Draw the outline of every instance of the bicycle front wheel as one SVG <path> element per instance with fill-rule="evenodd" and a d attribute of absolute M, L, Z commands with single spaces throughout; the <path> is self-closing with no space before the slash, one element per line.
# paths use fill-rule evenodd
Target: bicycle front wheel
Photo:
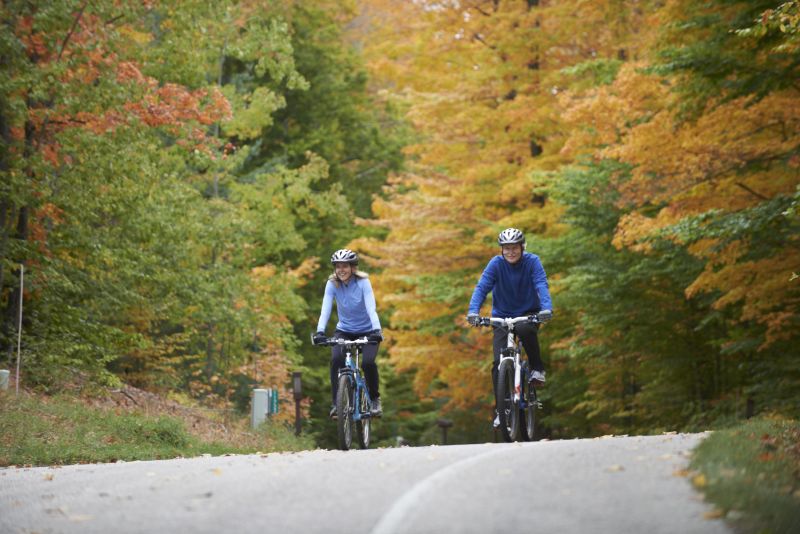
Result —
<path fill-rule="evenodd" d="M 501 361 L 498 374 L 496 405 L 498 412 L 501 433 L 505 441 L 510 442 L 517 440 L 519 429 L 519 413 L 518 406 L 514 401 L 514 362 L 510 359 Z"/>
<path fill-rule="evenodd" d="M 350 376 L 344 375 L 339 377 L 336 406 L 337 416 L 337 425 L 338 445 L 341 450 L 349 450 L 352 444 L 353 411 L 352 400 L 353 386 Z"/>

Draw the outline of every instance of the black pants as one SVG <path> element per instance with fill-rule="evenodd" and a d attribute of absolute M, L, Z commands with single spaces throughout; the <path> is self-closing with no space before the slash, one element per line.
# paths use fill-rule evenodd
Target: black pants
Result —
<path fill-rule="evenodd" d="M 380 397 L 379 388 L 379 378 L 378 369 L 375 361 L 378 354 L 379 344 L 371 345 L 362 345 L 361 360 L 361 364 L 371 399 L 376 399 Z M 332 355 L 330 367 L 330 376 L 332 392 L 332 404 L 336 405 L 336 399 L 338 387 L 338 372 L 345 364 L 346 356 L 344 347 L 340 345 L 334 345 L 332 348 Z M 333 337 L 337 337 L 352 340 L 367 336 L 369 333 L 349 333 L 336 330 Z M 355 355 L 351 352 L 351 356 Z"/>
<path fill-rule="evenodd" d="M 518 337 L 522 342 L 524 350 L 528 357 L 529 368 L 533 370 L 544 371 L 544 366 L 541 359 L 540 350 L 538 339 L 538 324 L 525 323 L 516 325 L 515 329 Z M 494 359 L 491 372 L 492 374 L 493 387 L 496 397 L 498 370 L 501 351 L 507 347 L 507 343 L 508 329 L 503 327 L 494 327 L 493 344 L 493 351 Z"/>

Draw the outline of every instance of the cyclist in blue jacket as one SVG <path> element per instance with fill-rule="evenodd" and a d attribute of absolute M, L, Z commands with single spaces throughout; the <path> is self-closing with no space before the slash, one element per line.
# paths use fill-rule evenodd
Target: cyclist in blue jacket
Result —
<path fill-rule="evenodd" d="M 382 413 L 379 388 L 379 372 L 375 361 L 378 352 L 379 344 L 383 339 L 380 322 L 376 310 L 376 303 L 372 287 L 367 274 L 357 269 L 358 257 L 356 253 L 348 249 L 341 249 L 333 253 L 331 260 L 334 270 L 327 281 L 316 333 L 313 337 L 314 344 L 326 341 L 325 329 L 331 315 L 333 302 L 335 301 L 339 320 L 333 337 L 353 340 L 363 337 L 376 344 L 363 345 L 362 366 L 372 402 L 371 414 L 379 417 Z M 334 417 L 336 413 L 335 405 L 338 386 L 338 371 L 344 366 L 346 356 L 343 346 L 337 345 L 332 347 L 332 357 L 330 367 L 330 377 L 333 402 L 329 417 Z"/>
<path fill-rule="evenodd" d="M 492 317 L 510 318 L 538 313 L 540 320 L 545 321 L 552 317 L 552 304 L 546 274 L 538 256 L 525 251 L 525 238 L 523 233 L 515 228 L 509 228 L 500 232 L 498 237 L 501 253 L 490 260 L 483 272 L 473 292 L 469 305 L 467 321 L 477 327 L 480 309 L 488 294 L 492 293 Z M 520 324 L 516 329 L 528 358 L 529 366 L 532 370 L 531 380 L 542 386 L 545 381 L 545 373 L 538 340 L 538 324 Z M 494 362 L 492 368 L 492 376 L 493 386 L 496 394 L 498 367 L 501 350 L 506 347 L 508 332 L 506 328 L 495 327 L 493 335 L 493 348 Z M 499 426 L 499 418 L 495 417 L 495 426 Z"/>

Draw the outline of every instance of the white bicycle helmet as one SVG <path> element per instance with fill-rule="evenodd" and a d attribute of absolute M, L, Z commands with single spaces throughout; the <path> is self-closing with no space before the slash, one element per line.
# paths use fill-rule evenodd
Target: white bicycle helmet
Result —
<path fill-rule="evenodd" d="M 499 246 L 515 244 L 520 244 L 524 247 L 526 242 L 524 235 L 521 231 L 515 228 L 509 228 L 504 230 L 499 234 L 498 238 L 498 242 Z"/>
<path fill-rule="evenodd" d="M 340 263 L 348 263 L 353 266 L 358 265 L 358 255 L 354 252 L 348 249 L 340 249 L 333 253 L 331 257 L 331 264 Z"/>

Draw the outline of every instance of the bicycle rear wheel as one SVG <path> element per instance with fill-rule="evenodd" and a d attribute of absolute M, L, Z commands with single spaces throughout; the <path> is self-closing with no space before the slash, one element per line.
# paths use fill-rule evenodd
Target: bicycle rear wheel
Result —
<path fill-rule="evenodd" d="M 527 407 L 523 412 L 524 416 L 520 418 L 521 420 L 521 433 L 523 440 L 530 441 L 535 441 L 536 423 L 536 411 L 538 407 L 538 403 L 535 389 L 527 380 L 528 376 L 524 376 L 523 391 Z"/>
<path fill-rule="evenodd" d="M 359 404 L 360 418 L 356 425 L 359 445 L 361 449 L 366 449 L 369 447 L 371 422 L 370 413 L 371 406 L 366 394 L 366 391 L 362 391 L 360 395 Z"/>
<path fill-rule="evenodd" d="M 352 408 L 352 392 L 353 390 L 351 377 L 344 375 L 339 377 L 336 406 L 337 416 L 337 425 L 338 445 L 341 450 L 349 450 L 352 444 L 352 429 L 353 425 Z"/>
<path fill-rule="evenodd" d="M 505 441 L 511 442 L 516 440 L 519 432 L 519 413 L 518 406 L 514 401 L 514 364 L 512 360 L 506 359 L 501 362 L 499 369 L 498 376 L 496 406 L 498 411 L 501 433 Z"/>

